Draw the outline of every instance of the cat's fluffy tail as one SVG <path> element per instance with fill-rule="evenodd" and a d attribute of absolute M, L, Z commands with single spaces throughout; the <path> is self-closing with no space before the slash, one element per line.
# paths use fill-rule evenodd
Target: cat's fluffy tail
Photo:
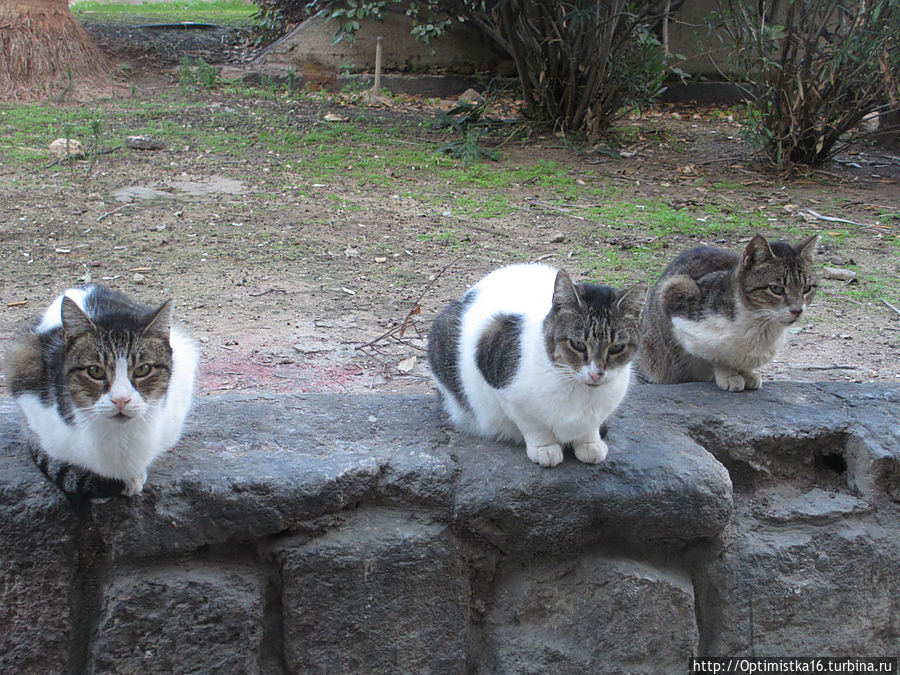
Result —
<path fill-rule="evenodd" d="M 48 478 L 52 482 L 68 496 L 96 499 L 103 499 L 123 494 L 126 488 L 125 482 L 119 479 L 101 476 L 85 468 L 50 457 L 35 442 L 28 442 L 29 449 L 34 462 Z"/>

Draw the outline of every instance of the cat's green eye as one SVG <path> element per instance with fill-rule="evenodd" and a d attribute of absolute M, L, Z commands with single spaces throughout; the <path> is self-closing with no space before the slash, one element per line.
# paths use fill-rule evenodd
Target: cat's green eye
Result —
<path fill-rule="evenodd" d="M 785 286 L 773 284 L 768 286 L 768 290 L 776 295 L 784 295 L 785 291 Z"/>
<path fill-rule="evenodd" d="M 86 370 L 87 374 L 93 379 L 97 380 L 101 380 L 105 379 L 106 374 L 104 369 L 100 366 L 96 365 L 90 365 Z"/>
<path fill-rule="evenodd" d="M 608 354 L 614 355 L 623 352 L 625 348 L 624 344 L 617 343 L 612 345 L 608 349 Z"/>
<path fill-rule="evenodd" d="M 810 293 L 815 287 L 815 286 L 811 284 L 807 284 L 809 285 L 804 286 L 803 293 L 805 295 Z"/>
<path fill-rule="evenodd" d="M 141 364 L 134 369 L 133 373 L 134 377 L 146 377 L 151 371 L 153 367 L 149 364 Z"/>
<path fill-rule="evenodd" d="M 587 348 L 584 342 L 577 340 L 569 339 L 569 344 L 571 348 L 575 351 L 583 353 L 587 352 Z"/>

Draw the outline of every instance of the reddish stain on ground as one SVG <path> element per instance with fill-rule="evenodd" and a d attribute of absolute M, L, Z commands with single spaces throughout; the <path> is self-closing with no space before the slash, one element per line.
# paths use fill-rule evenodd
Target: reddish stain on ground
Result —
<path fill-rule="evenodd" d="M 234 391 L 266 390 L 279 393 L 294 392 L 344 392 L 364 386 L 365 372 L 361 366 L 351 361 L 343 364 L 299 360 L 295 361 L 255 351 L 245 352 L 235 350 L 224 352 L 202 362 L 198 373 L 197 388 L 200 395 L 213 395 Z"/>

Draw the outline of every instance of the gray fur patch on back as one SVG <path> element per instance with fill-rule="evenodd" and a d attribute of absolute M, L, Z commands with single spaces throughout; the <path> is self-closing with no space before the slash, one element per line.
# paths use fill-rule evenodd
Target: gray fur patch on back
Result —
<path fill-rule="evenodd" d="M 477 292 L 473 290 L 466 293 L 461 300 L 452 302 L 435 319 L 428 336 L 427 355 L 430 368 L 435 378 L 452 393 L 458 404 L 464 408 L 471 410 L 464 392 L 460 375 L 459 350 L 462 327 L 462 317 L 468 307 L 474 302 Z"/>
<path fill-rule="evenodd" d="M 517 371 L 521 357 L 521 336 L 524 320 L 520 314 L 498 314 L 485 326 L 476 348 L 476 363 L 479 370 L 486 380 L 492 387 L 500 389 L 508 385 Z"/>

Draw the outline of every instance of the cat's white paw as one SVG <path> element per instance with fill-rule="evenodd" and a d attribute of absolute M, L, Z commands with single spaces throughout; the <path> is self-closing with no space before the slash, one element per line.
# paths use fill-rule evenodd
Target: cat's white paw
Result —
<path fill-rule="evenodd" d="M 743 371 L 742 374 L 745 384 L 745 388 L 748 390 L 755 390 L 760 388 L 762 381 L 762 377 L 758 371 Z"/>
<path fill-rule="evenodd" d="M 714 372 L 716 384 L 723 390 L 731 392 L 739 392 L 744 390 L 746 385 L 744 377 L 740 374 L 733 371 L 716 369 Z"/>
<path fill-rule="evenodd" d="M 595 464 L 603 461 L 607 457 L 608 449 L 606 443 L 602 441 L 595 441 L 573 445 L 575 455 L 579 460 L 585 463 Z"/>
<path fill-rule="evenodd" d="M 124 479 L 125 488 L 124 486 L 123 494 L 127 496 L 135 496 L 141 493 L 144 484 L 147 478 L 146 471 L 140 476 Z"/>
<path fill-rule="evenodd" d="M 530 460 L 544 467 L 553 467 L 559 464 L 563 461 L 563 452 L 561 446 L 557 444 L 548 444 L 550 445 L 531 446 L 527 446 L 527 454 Z"/>

